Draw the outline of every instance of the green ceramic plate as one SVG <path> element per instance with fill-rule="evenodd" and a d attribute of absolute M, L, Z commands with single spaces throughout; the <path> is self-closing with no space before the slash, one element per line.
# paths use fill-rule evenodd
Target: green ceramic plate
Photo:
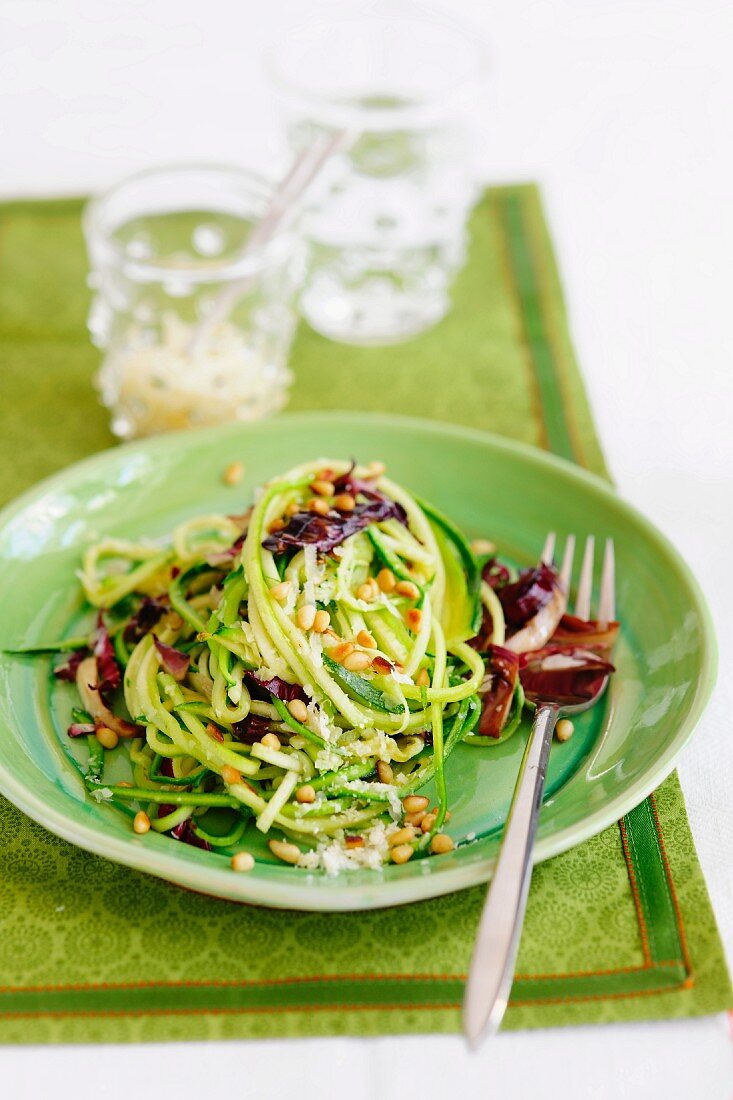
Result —
<path fill-rule="evenodd" d="M 0 605 L 3 609 L 1 647 L 62 637 L 81 610 L 74 573 L 83 546 L 101 535 L 162 537 L 179 521 L 204 510 L 241 511 L 255 486 L 292 465 L 320 455 L 385 459 L 394 478 L 433 502 L 473 537 L 488 536 L 518 565 L 535 561 L 547 531 L 614 537 L 617 549 L 618 611 L 623 630 L 616 654 L 618 670 L 604 703 L 578 721 L 573 739 L 553 747 L 535 857 L 541 861 L 585 840 L 632 809 L 665 778 L 699 718 L 714 682 L 715 648 L 710 619 L 696 582 L 666 539 L 598 479 L 545 454 L 474 431 L 406 419 L 347 414 L 291 415 L 250 427 L 236 426 L 162 438 L 105 452 L 37 486 L 0 516 Z M 350 910 L 399 904 L 471 886 L 490 877 L 527 732 L 524 728 L 504 744 L 486 749 L 459 746 L 448 762 L 447 777 L 453 814 L 449 830 L 458 842 L 475 837 L 449 855 L 330 878 L 275 863 L 253 827 L 244 840 L 258 860 L 251 874 L 233 874 L 226 856 L 203 852 L 154 833 L 138 838 L 118 811 L 86 799 L 65 732 L 73 689 L 51 679 L 49 659 L 0 656 L 0 790 L 29 816 L 72 843 L 129 866 L 213 895 L 271 906 L 317 910 Z M 235 489 L 222 484 L 221 471 L 235 459 L 245 462 L 246 478 Z M 121 779 L 126 763 L 120 750 L 114 763 Z"/>

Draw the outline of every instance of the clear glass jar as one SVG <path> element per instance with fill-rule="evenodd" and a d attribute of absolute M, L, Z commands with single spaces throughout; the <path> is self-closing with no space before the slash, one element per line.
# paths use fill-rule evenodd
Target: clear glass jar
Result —
<path fill-rule="evenodd" d="M 256 419 L 273 413 L 284 405 L 291 376 L 286 365 L 297 320 L 295 300 L 304 276 L 303 246 L 293 228 L 281 230 L 263 248 L 246 250 L 251 225 L 261 217 L 271 195 L 271 185 L 259 176 L 237 168 L 191 165 L 154 169 L 126 179 L 88 204 L 82 220 L 92 268 L 90 281 L 95 293 L 88 321 L 92 341 L 105 352 L 97 379 L 103 403 L 111 410 L 113 431 L 123 439 L 227 421 Z M 202 333 L 201 325 L 223 293 L 235 299 L 227 320 Z"/>
<path fill-rule="evenodd" d="M 345 147 L 324 167 L 322 185 L 313 188 L 302 225 L 311 250 L 307 283 L 301 301 L 301 310 L 315 329 L 332 338 L 355 344 L 381 344 L 407 339 L 436 323 L 448 311 L 450 284 L 465 260 L 467 216 L 478 192 L 475 168 L 475 125 L 485 71 L 483 49 L 474 36 L 439 16 L 391 8 L 383 13 L 335 14 L 327 23 L 288 28 L 287 37 L 270 48 L 268 62 L 290 149 L 296 153 L 322 132 L 347 131 Z"/>

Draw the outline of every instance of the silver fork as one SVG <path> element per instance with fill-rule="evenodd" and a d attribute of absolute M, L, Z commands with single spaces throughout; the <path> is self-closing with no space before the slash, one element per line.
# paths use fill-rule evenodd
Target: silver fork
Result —
<path fill-rule="evenodd" d="M 532 870 L 532 852 L 542 801 L 548 759 L 555 726 L 560 716 L 577 714 L 595 705 L 605 690 L 608 680 L 606 676 L 592 698 L 575 705 L 561 705 L 549 698 L 529 699 L 538 705 L 532 729 L 522 760 L 495 870 L 478 929 L 463 1002 L 463 1027 L 470 1046 L 475 1048 L 484 1036 L 497 1032 L 505 1012 L 511 988 Z M 599 624 L 604 625 L 614 619 L 614 549 L 612 540 L 606 540 L 598 612 Z M 593 582 L 594 540 L 591 535 L 586 541 L 577 592 L 575 613 L 578 618 L 589 620 Z M 568 537 L 559 578 L 565 590 L 569 591 L 575 545 L 574 535 Z M 556 535 L 551 532 L 542 551 L 541 561 L 552 563 Z"/>

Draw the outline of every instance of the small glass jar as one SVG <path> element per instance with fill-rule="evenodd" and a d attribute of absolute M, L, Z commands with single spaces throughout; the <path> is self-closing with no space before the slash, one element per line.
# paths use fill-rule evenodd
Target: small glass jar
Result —
<path fill-rule="evenodd" d="M 273 191 L 270 184 L 258 175 L 233 167 L 191 165 L 159 168 L 130 177 L 88 204 L 82 217 L 92 271 L 89 281 L 95 293 L 88 321 L 92 341 L 105 352 L 97 378 L 102 402 L 111 410 L 113 432 L 127 438 L 235 420 L 250 420 L 272 414 L 284 406 L 291 377 L 286 365 L 297 321 L 295 301 L 304 276 L 304 252 L 293 226 L 280 230 L 263 248 L 246 248 L 251 227 L 263 214 Z M 207 326 L 206 319 L 218 314 L 222 296 L 231 304 L 224 318 Z"/>

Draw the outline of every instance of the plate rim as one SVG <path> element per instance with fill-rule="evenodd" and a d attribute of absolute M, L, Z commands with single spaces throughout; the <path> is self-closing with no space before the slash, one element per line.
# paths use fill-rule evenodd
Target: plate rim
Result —
<path fill-rule="evenodd" d="M 479 444 L 545 469 L 549 468 L 611 502 L 653 541 L 684 583 L 702 623 L 700 672 L 687 715 L 677 726 L 664 752 L 652 762 L 631 786 L 581 820 L 537 841 L 532 862 L 540 863 L 587 840 L 619 820 L 647 797 L 672 771 L 678 757 L 693 735 L 712 693 L 717 678 L 718 648 L 712 616 L 700 585 L 684 558 L 662 531 L 616 491 L 612 483 L 563 458 L 536 447 L 483 430 L 442 421 L 376 412 L 307 410 L 280 414 L 274 419 L 214 426 L 124 443 L 99 451 L 41 480 L 0 509 L 0 530 L 37 500 L 67 482 L 69 475 L 115 465 L 129 453 L 167 451 L 178 440 L 199 443 L 265 431 L 283 423 L 293 426 L 332 422 L 400 428 Z M 451 893 L 489 881 L 497 858 L 479 856 L 453 867 L 425 863 L 429 873 L 376 880 L 336 885 L 338 881 L 321 883 L 316 890 L 307 890 L 308 882 L 293 882 L 285 867 L 283 881 L 231 874 L 230 870 L 204 863 L 184 861 L 166 851 L 157 851 L 132 834 L 129 840 L 105 834 L 53 808 L 14 779 L 13 774 L 0 761 L 0 793 L 40 825 L 69 842 L 102 857 L 204 893 L 245 903 L 311 911 L 354 911 L 395 906 Z"/>

